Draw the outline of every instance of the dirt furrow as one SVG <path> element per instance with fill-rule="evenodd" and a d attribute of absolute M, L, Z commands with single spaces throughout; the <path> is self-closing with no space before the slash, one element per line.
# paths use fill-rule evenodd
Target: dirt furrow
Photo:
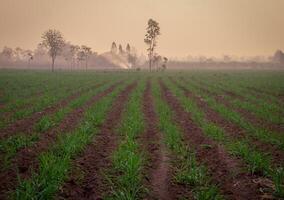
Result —
<path fill-rule="evenodd" d="M 82 90 L 84 91 L 78 91 L 71 95 L 48 107 L 43 110 L 44 111 L 37 112 L 26 118 L 19 120 L 5 128 L 1 130 L 0 131 L 0 140 L 5 139 L 10 136 L 16 133 L 23 133 L 28 134 L 32 133 L 33 128 L 36 123 L 45 115 L 50 115 L 54 113 L 60 109 L 61 108 L 67 106 L 70 101 L 74 100 L 80 96 L 83 92 L 87 92 L 86 91 Z M 101 84 L 97 84 L 91 88 L 97 87 L 101 86 L 104 83 L 99 83 Z M 88 90 L 92 89 L 90 88 Z"/>
<path fill-rule="evenodd" d="M 98 134 L 94 139 L 92 143 L 88 145 L 82 154 L 78 156 L 78 158 L 74 160 L 73 164 L 74 168 L 78 170 L 82 174 L 83 178 L 73 173 L 71 174 L 69 179 L 63 186 L 61 191 L 59 192 L 58 197 L 60 199 L 72 199 L 76 200 L 81 199 L 101 199 L 107 191 L 106 187 L 107 188 L 106 184 L 103 170 L 109 169 L 111 166 L 111 159 L 110 157 L 117 146 L 118 139 L 118 135 L 115 133 L 115 129 L 121 120 L 123 111 L 126 104 L 129 98 L 131 92 L 137 85 L 137 81 L 127 86 L 119 95 L 114 102 L 110 110 L 107 115 L 106 119 L 102 125 Z"/>
<path fill-rule="evenodd" d="M 146 152 L 148 160 L 145 171 L 145 174 L 147 174 L 147 178 L 145 181 L 145 185 L 150 189 L 149 194 L 144 199 L 155 199 L 168 200 L 173 199 L 175 195 L 172 190 L 170 183 L 171 175 L 169 163 L 170 159 L 166 152 L 166 148 L 162 140 L 162 136 L 158 129 L 158 119 L 155 110 L 153 102 L 153 98 L 151 92 L 151 80 L 148 79 L 146 89 L 143 95 L 143 112 L 146 124 L 146 129 L 139 139 L 141 140 L 141 145 L 144 151 Z"/>
<path fill-rule="evenodd" d="M 263 119 L 248 111 L 244 109 L 240 108 L 233 108 L 232 103 L 225 99 L 223 95 L 219 95 L 203 87 L 199 87 L 200 89 L 211 96 L 214 96 L 215 100 L 223 104 L 227 107 L 233 109 L 233 111 L 237 112 L 238 113 L 252 124 L 256 124 L 258 127 L 262 127 L 266 129 L 280 134 L 284 132 L 284 125 L 282 124 L 276 124 L 266 121 L 268 120 Z M 225 94 L 234 98 L 237 98 L 236 96 L 229 95 L 229 94 L 225 92 Z M 188 84 L 186 80 L 183 78 L 180 79 L 187 84 Z M 245 101 L 247 100 L 238 98 L 239 99 L 243 101 Z M 279 117 L 281 117 L 280 114 L 279 112 Z"/>
<path fill-rule="evenodd" d="M 16 186 L 17 182 L 17 176 L 20 176 L 22 178 L 28 178 L 31 176 L 31 172 L 37 171 L 39 164 L 37 159 L 40 154 L 41 153 L 48 150 L 51 145 L 54 144 L 59 134 L 63 134 L 71 131 L 78 126 L 83 117 L 86 110 L 100 99 L 112 92 L 116 87 L 119 83 L 115 83 L 105 90 L 101 92 L 94 96 L 89 100 L 82 106 L 74 110 L 65 117 L 59 125 L 46 132 L 39 135 L 39 140 L 32 146 L 21 149 L 16 155 L 8 169 L 0 172 L 0 193 L 5 197 L 8 191 L 13 191 Z"/>
<path fill-rule="evenodd" d="M 278 97 L 281 95 L 273 92 L 271 92 L 262 90 L 251 86 L 247 86 L 245 87 L 244 85 L 244 88 L 246 88 L 251 91 L 252 91 L 261 95 L 264 95 L 262 94 L 272 96 L 277 98 Z"/>
<path fill-rule="evenodd" d="M 284 132 L 284 124 L 277 124 L 271 123 L 259 117 L 258 117 L 254 114 L 244 109 L 240 108 L 237 108 L 233 110 L 237 112 L 240 114 L 247 120 L 251 123 L 257 125 L 258 127 L 262 127 L 266 129 L 274 132 L 278 134 L 283 134 Z M 222 98 L 218 97 L 216 97 L 216 101 L 217 100 L 227 106 L 230 106 L 230 103 Z M 283 117 L 279 112 L 279 118 Z"/>
<path fill-rule="evenodd" d="M 4 109 L 6 107 L 7 103 L 3 102 L 2 103 L 3 99 L 0 103 L 0 109 Z M 2 99 L 5 95 L 3 94 L 5 94 L 3 90 L 1 88 L 0 93 L 0 98 Z"/>
<path fill-rule="evenodd" d="M 14 111 L 5 111 L 1 113 L 0 114 L 0 120 L 5 120 L 5 118 L 9 118 L 19 110 L 27 109 L 32 108 L 34 102 L 28 102 L 30 103 L 26 103 L 19 106 L 14 107 L 13 110 Z M 44 95 L 42 94 L 44 93 L 37 93 L 39 94 L 35 94 L 37 95 L 32 97 L 32 98 L 37 97 L 35 98 L 39 98 Z M 5 104 L 3 108 L 4 108 L 9 105 L 7 104 Z M 1 110 L 1 106 L 0 104 L 0 108 Z"/>
<path fill-rule="evenodd" d="M 224 129 L 226 134 L 236 139 L 240 138 L 244 138 L 248 136 L 245 130 L 232 122 L 223 118 L 222 116 L 211 108 L 209 106 L 200 96 L 197 96 L 183 86 L 179 84 L 174 80 L 172 79 L 171 81 L 184 91 L 185 95 L 194 100 L 202 111 L 205 113 L 207 119 L 215 124 L 216 124 Z M 284 152 L 278 148 L 274 145 L 266 143 L 264 143 L 256 139 L 251 139 L 250 142 L 258 149 L 262 152 L 267 153 L 269 153 L 273 159 L 274 163 L 279 166 L 283 165 L 284 161 Z M 219 102 L 226 106 L 230 106 L 225 102 Z"/>
<path fill-rule="evenodd" d="M 195 149 L 197 160 L 201 163 L 205 164 L 211 177 L 213 182 L 220 186 L 221 193 L 228 199 L 260 199 L 260 193 L 258 190 L 258 186 L 253 182 L 254 178 L 253 176 L 249 174 L 242 171 L 242 163 L 238 160 L 233 158 L 225 151 L 224 147 L 218 144 L 207 137 L 203 134 L 201 129 L 194 123 L 189 113 L 187 113 L 177 99 L 169 90 L 160 79 L 160 85 L 162 89 L 162 95 L 165 100 L 175 112 L 175 122 L 180 125 L 184 132 L 184 136 L 190 147 L 192 147 Z"/>

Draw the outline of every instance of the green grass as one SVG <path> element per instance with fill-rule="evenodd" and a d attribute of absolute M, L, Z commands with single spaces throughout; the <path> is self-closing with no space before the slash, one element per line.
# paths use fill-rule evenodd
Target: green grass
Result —
<path fill-rule="evenodd" d="M 31 115 L 36 112 L 42 111 L 45 108 L 49 106 L 53 105 L 57 102 L 75 93 L 76 92 L 78 92 L 86 90 L 92 86 L 94 86 L 93 82 L 90 86 L 90 83 L 88 83 L 82 87 L 79 83 L 75 81 L 73 84 L 75 85 L 70 84 L 67 88 L 62 88 L 50 91 L 41 97 L 36 99 L 35 98 L 35 102 L 30 102 L 32 106 L 23 107 L 25 108 L 14 110 L 16 111 L 9 114 L 5 114 L 5 112 L 2 116 L 3 120 L 0 121 L 2 121 L 1 128 L 3 128 L 16 121 L 22 119 Z"/>
<path fill-rule="evenodd" d="M 51 148 L 48 152 L 42 153 L 39 157 L 40 164 L 38 172 L 34 172 L 30 179 L 20 179 L 19 185 L 16 190 L 14 194 L 14 198 L 23 200 L 28 199 L 51 199 L 60 186 L 67 178 L 67 174 L 71 167 L 71 162 L 73 157 L 83 150 L 86 145 L 91 142 L 92 138 L 95 136 L 99 129 L 99 127 L 103 122 L 106 116 L 106 114 L 115 98 L 117 96 L 124 86 L 125 85 L 120 85 L 116 90 L 96 103 L 93 107 L 89 109 L 85 115 L 84 120 L 79 128 L 70 133 L 61 135 L 59 136 L 57 144 Z"/>
<path fill-rule="evenodd" d="M 142 110 L 142 100 L 143 92 L 145 89 L 145 80 L 140 80 L 138 86 L 131 95 L 124 114 L 123 119 L 121 123 L 118 131 L 122 138 L 121 142 L 112 157 L 113 167 L 112 171 L 112 175 L 108 175 L 111 184 L 113 189 L 112 194 L 109 198 L 114 199 L 128 200 L 141 199 L 141 197 L 146 190 L 145 189 L 142 182 L 143 178 L 142 173 L 143 165 L 145 161 L 144 157 L 140 151 L 138 143 L 136 139 L 138 135 L 142 133 L 144 129 L 144 124 Z"/>
<path fill-rule="evenodd" d="M 187 88 L 191 91 L 198 95 L 202 96 L 203 100 L 205 100 L 209 105 L 211 107 L 223 116 L 224 118 L 229 120 L 242 128 L 246 131 L 248 135 L 263 142 L 269 143 L 273 145 L 275 145 L 279 148 L 284 150 L 284 137 L 282 134 L 278 134 L 271 131 L 258 126 L 251 123 L 242 117 L 239 113 L 224 105 L 217 102 L 214 98 L 214 96 L 212 96 L 203 91 L 191 84 L 187 84 L 188 86 Z"/>
<path fill-rule="evenodd" d="M 17 121 L 29 117 L 34 113 L 39 112 L 76 92 L 82 91 L 81 95 L 53 114 L 43 116 L 35 125 L 31 133 L 17 133 L 0 141 L 1 171 L 6 170 L 10 163 L 20 149 L 34 145 L 44 133 L 58 126 L 68 113 L 81 106 L 96 93 L 105 89 L 116 80 L 126 80 L 125 84 L 119 84 L 117 90 L 103 98 L 86 111 L 78 127 L 68 133 L 59 133 L 54 144 L 50 146 L 49 150 L 39 154 L 39 169 L 33 172 L 31 178 L 19 179 L 16 190 L 12 191 L 11 199 L 53 199 L 70 174 L 77 176 L 79 182 L 83 180 L 85 175 L 81 170 L 72 164 L 72 160 L 78 156 L 90 142 L 94 140 L 115 98 L 132 79 L 139 79 L 139 85 L 130 96 L 121 124 L 116 130 L 119 135 L 118 147 L 111 157 L 113 165 L 110 170 L 106 170 L 106 176 L 112 189 L 103 197 L 107 199 L 143 199 L 149 190 L 144 184 L 145 176 L 143 170 L 148 161 L 137 138 L 144 131 L 144 120 L 141 108 L 141 97 L 145 87 L 145 80 L 152 76 L 153 82 L 152 93 L 154 97 L 155 110 L 159 120 L 157 125 L 162 135 L 162 139 L 172 159 L 170 163 L 173 183 L 186 187 L 192 194 L 194 199 L 224 199 L 218 188 L 212 181 L 205 165 L 197 162 L 194 147 L 188 146 L 183 137 L 183 131 L 174 119 L 174 113 L 161 95 L 161 90 L 157 82 L 158 78 L 162 77 L 166 85 L 181 103 L 186 111 L 191 113 L 192 119 L 202 130 L 205 135 L 223 146 L 228 153 L 245 164 L 243 170 L 272 183 L 271 189 L 265 190 L 270 196 L 273 192 L 275 198 L 284 198 L 284 171 L 283 166 L 276 166 L 270 153 L 251 144 L 253 140 L 268 144 L 276 148 L 280 151 L 284 151 L 284 138 L 283 134 L 265 129 L 261 126 L 247 121 L 245 117 L 235 110 L 239 108 L 246 110 L 261 119 L 275 125 L 283 123 L 284 104 L 282 100 L 284 88 L 284 71 L 229 70 L 209 70 L 167 71 L 160 73 L 137 72 L 131 71 L 126 72 L 120 71 L 111 72 L 107 71 L 70 72 L 64 71 L 54 73 L 42 71 L 0 70 L 0 130 Z M 226 119 L 242 128 L 246 135 L 242 137 L 234 137 L 226 133 L 219 125 L 207 120 L 203 111 L 194 100 L 185 96 L 182 90 L 165 77 L 169 76 L 176 80 L 184 76 L 184 80 L 176 81 L 199 96 L 214 110 Z M 215 100 L 214 95 L 222 95 L 229 104 L 233 104 L 229 108 Z M 244 100 L 237 99 L 227 94 L 226 90 L 241 96 Z M 98 89 L 88 90 L 95 85 L 103 82 L 108 83 Z M 252 91 L 248 87 L 254 88 L 264 93 Z M 202 148 L 210 149 L 211 145 L 202 145 Z M 283 163 L 280 159 L 277 163 Z M 209 90 L 210 94 L 204 91 Z"/>
<path fill-rule="evenodd" d="M 282 193 L 284 188 L 279 186 L 279 182 L 284 183 L 284 180 L 280 173 L 275 173 L 279 168 L 272 166 L 271 158 L 265 153 L 259 152 L 254 146 L 250 144 L 247 138 L 239 139 L 232 138 L 225 134 L 225 131 L 220 127 L 212 122 L 206 120 L 204 112 L 200 109 L 195 101 L 185 96 L 184 92 L 176 85 L 170 81 L 165 81 L 167 86 L 179 100 L 184 107 L 185 110 L 190 113 L 194 122 L 202 129 L 203 133 L 220 143 L 222 143 L 227 150 L 233 155 L 237 157 L 241 157 L 248 165 L 248 169 L 250 173 L 255 174 L 261 174 L 267 177 L 272 178 L 272 176 L 277 176 L 279 181 L 274 183 L 279 189 L 275 191 L 278 195 Z M 233 113 L 233 115 L 226 115 L 226 119 L 233 119 L 236 121 L 240 122 L 238 115 L 234 115 L 235 113 L 230 111 L 229 113 Z M 201 96 L 205 99 L 204 100 L 208 102 L 205 96 Z M 214 106 L 219 106 L 219 104 L 215 103 Z M 194 89 L 190 91 L 196 92 Z M 213 105 L 209 103 L 209 106 Z"/>
<path fill-rule="evenodd" d="M 251 112 L 258 117 L 267 121 L 275 124 L 284 123 L 283 113 L 284 111 L 281 105 L 278 101 L 274 102 L 272 100 L 274 97 L 270 95 L 267 100 L 260 98 L 255 95 L 250 91 L 244 90 L 241 86 L 243 82 L 232 82 L 234 83 L 229 82 L 225 85 L 222 83 L 218 83 L 216 79 L 211 80 L 211 81 L 207 79 L 203 80 L 196 80 L 196 78 L 191 80 L 191 83 L 201 88 L 205 88 L 217 94 L 223 95 L 226 100 L 235 108 L 241 108 Z M 223 94 L 224 90 L 230 91 L 244 98 L 244 101 L 237 98 Z"/>
<path fill-rule="evenodd" d="M 198 164 L 195 158 L 195 152 L 186 145 L 183 141 L 182 132 L 174 122 L 173 124 L 173 114 L 171 110 L 167 104 L 162 100 L 160 88 L 159 88 L 157 83 L 155 83 L 153 89 L 153 93 L 155 104 L 156 109 L 159 119 L 159 127 L 161 131 L 164 135 L 164 140 L 167 146 L 176 158 L 174 163 L 175 171 L 175 181 L 181 184 L 185 184 L 189 186 L 194 194 L 195 199 L 203 200 L 208 199 L 224 199 L 219 193 L 215 186 L 210 182 L 210 178 L 207 174 L 205 166 Z"/>
<path fill-rule="evenodd" d="M 1 159 L 2 165 L 1 163 L 2 168 L 0 171 L 5 170 L 10 164 L 11 159 L 12 159 L 19 149 L 27 147 L 33 144 L 38 140 L 38 135 L 36 134 L 34 134 L 27 136 L 21 134 L 17 134 L 19 135 L 12 136 L 7 139 L 8 140 L 0 141 L 0 152 L 2 153 L 2 157 Z"/>
<path fill-rule="evenodd" d="M 22 148 L 26 147 L 31 146 L 38 141 L 40 134 L 43 134 L 50 129 L 55 127 L 59 125 L 59 124 L 64 118 L 67 114 L 71 113 L 74 109 L 78 108 L 83 105 L 93 96 L 105 90 L 115 82 L 110 81 L 109 83 L 89 91 L 81 96 L 74 100 L 69 102 L 67 106 L 60 109 L 52 115 L 46 115 L 41 118 L 38 123 L 35 124 L 33 133 L 32 135 L 23 133 L 19 133 L 15 135 L 10 137 L 6 140 L 2 140 L 0 143 L 0 150 L 5 155 L 3 156 L 4 164 L 2 167 L 6 168 L 9 167 L 11 160 L 18 151 Z M 24 145 L 17 145 L 19 144 L 26 144 Z"/>

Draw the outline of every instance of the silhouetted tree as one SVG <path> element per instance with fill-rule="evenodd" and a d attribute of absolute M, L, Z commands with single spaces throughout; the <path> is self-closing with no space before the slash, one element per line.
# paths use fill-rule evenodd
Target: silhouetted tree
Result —
<path fill-rule="evenodd" d="M 148 22 L 148 26 L 146 30 L 147 30 L 144 41 L 148 46 L 147 50 L 148 52 L 149 62 L 149 66 L 150 72 L 152 69 L 152 64 L 154 53 L 155 48 L 157 45 L 157 36 L 160 35 L 160 28 L 158 22 L 154 21 L 153 19 L 149 19 Z"/>
<path fill-rule="evenodd" d="M 128 43 L 126 47 L 126 52 L 128 63 L 131 64 L 131 68 L 134 68 L 136 65 L 138 59 L 137 57 L 137 53 L 135 48 L 134 47 L 130 47 L 130 46 Z"/>
<path fill-rule="evenodd" d="M 13 57 L 13 49 L 5 46 L 3 49 L 2 54 L 1 52 L 1 56 L 2 56 L 7 60 L 11 61 Z"/>
<path fill-rule="evenodd" d="M 284 63 L 284 54 L 281 50 L 277 50 L 274 55 L 272 59 L 274 61 L 272 62 L 280 63 Z"/>
<path fill-rule="evenodd" d="M 14 51 L 14 56 L 17 61 L 21 61 L 19 60 L 23 59 L 24 56 L 25 58 L 25 54 L 23 53 L 25 53 L 23 49 L 19 47 L 17 47 Z"/>
<path fill-rule="evenodd" d="M 119 54 L 121 54 L 121 56 L 124 52 L 121 44 L 119 44 Z"/>
<path fill-rule="evenodd" d="M 126 48 L 126 52 L 128 55 L 131 54 L 131 49 L 129 44 L 127 44 Z"/>
<path fill-rule="evenodd" d="M 77 57 L 76 55 L 78 62 L 78 66 L 79 64 L 80 62 L 80 66 L 82 66 L 82 62 L 83 62 L 85 58 L 85 54 L 83 50 L 82 51 L 81 47 L 77 53 Z"/>
<path fill-rule="evenodd" d="M 165 71 L 167 67 L 168 58 L 167 57 L 163 57 L 162 71 Z"/>
<path fill-rule="evenodd" d="M 90 56 L 92 53 L 91 48 L 84 45 L 81 46 L 81 47 L 83 54 L 83 55 L 85 62 L 85 69 L 87 70 L 88 65 L 88 61 Z"/>
<path fill-rule="evenodd" d="M 231 62 L 232 60 L 231 56 L 227 55 L 224 55 L 223 57 L 223 61 L 226 62 Z"/>
<path fill-rule="evenodd" d="M 152 63 L 154 68 L 158 71 L 159 71 L 160 67 L 159 67 L 162 60 L 162 57 L 160 55 L 156 54 L 153 56 L 153 60 Z"/>
<path fill-rule="evenodd" d="M 42 37 L 43 41 L 42 42 L 43 46 L 44 46 L 48 49 L 50 57 L 52 58 L 52 73 L 54 70 L 54 65 L 56 57 L 58 56 L 62 49 L 64 45 L 64 40 L 62 35 L 60 31 L 53 29 L 54 30 L 50 29 L 43 33 Z"/>
<path fill-rule="evenodd" d="M 118 53 L 117 52 L 117 46 L 115 42 L 113 42 L 111 46 L 111 52 L 114 54 Z"/>
<path fill-rule="evenodd" d="M 131 64 L 131 68 L 134 68 L 136 66 L 137 60 L 138 59 L 136 54 L 129 54 L 128 58 L 128 62 Z"/>
<path fill-rule="evenodd" d="M 70 49 L 68 50 L 70 50 L 71 60 L 71 68 L 72 70 L 72 66 L 76 66 L 76 62 L 78 53 L 80 49 L 81 48 L 77 45 L 70 45 Z"/>
<path fill-rule="evenodd" d="M 28 66 L 30 66 L 30 62 L 34 59 L 33 52 L 30 50 L 26 50 L 25 53 L 28 60 Z"/>

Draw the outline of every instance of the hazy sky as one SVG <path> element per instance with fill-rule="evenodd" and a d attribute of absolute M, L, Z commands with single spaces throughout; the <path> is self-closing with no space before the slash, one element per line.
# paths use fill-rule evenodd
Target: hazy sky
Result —
<path fill-rule="evenodd" d="M 160 22 L 161 34 L 158 43 L 158 52 L 163 55 L 171 57 L 177 56 L 182 57 L 189 54 L 196 55 L 220 56 L 224 54 L 232 54 L 241 56 L 262 55 L 272 54 L 277 49 L 284 49 L 284 0 L 0 0 L 0 49 L 4 46 L 28 48 L 34 49 L 41 39 L 41 33 L 50 28 L 55 28 L 60 30 L 67 40 L 75 44 L 87 44 L 100 53 L 108 51 L 113 40 L 125 46 L 127 42 L 144 52 L 146 47 L 143 40 L 147 21 L 150 17 Z"/>

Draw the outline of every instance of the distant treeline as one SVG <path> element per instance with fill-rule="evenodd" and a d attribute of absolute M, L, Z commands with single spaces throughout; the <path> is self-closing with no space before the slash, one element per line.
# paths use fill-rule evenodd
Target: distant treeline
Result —
<path fill-rule="evenodd" d="M 241 62 L 237 61 L 223 62 L 209 61 L 211 62 L 199 62 L 179 61 L 169 61 L 168 64 L 168 68 L 171 69 L 189 69 L 187 68 L 194 69 L 198 69 L 202 68 L 207 69 L 214 69 L 212 68 L 221 69 L 241 69 L 239 68 L 246 69 L 284 69 L 284 61 L 283 63 L 275 62 Z"/>
<path fill-rule="evenodd" d="M 169 59 L 166 65 L 166 69 L 176 69 L 199 68 L 258 68 L 265 69 L 267 68 L 284 69 L 284 53 L 278 49 L 275 54 L 264 61 L 253 61 L 249 60 L 239 61 L 235 61 L 226 57 L 222 60 L 203 59 L 196 61 L 185 60 L 183 61 Z M 26 50 L 18 47 L 14 49 L 5 46 L 0 53 L 0 68 L 40 69 L 50 69 L 51 62 L 48 50 L 39 44 L 35 50 Z M 123 68 L 121 64 L 128 64 L 131 60 L 133 68 L 137 69 L 142 68 L 148 68 L 148 62 L 145 56 L 142 55 L 138 57 L 136 56 L 128 57 L 123 54 L 127 53 L 121 53 L 121 47 L 118 48 L 117 52 L 114 52 L 114 42 L 107 54 L 99 54 L 93 51 L 89 52 L 87 61 L 88 69 L 112 69 Z M 86 68 L 86 61 L 83 50 L 86 46 L 79 46 L 66 43 L 56 60 L 56 65 L 57 69 L 82 70 Z M 153 70 L 157 70 L 164 64 L 162 60 L 161 61 L 157 60 L 157 64 L 153 63 Z M 123 55 L 125 56 L 118 56 Z"/>

